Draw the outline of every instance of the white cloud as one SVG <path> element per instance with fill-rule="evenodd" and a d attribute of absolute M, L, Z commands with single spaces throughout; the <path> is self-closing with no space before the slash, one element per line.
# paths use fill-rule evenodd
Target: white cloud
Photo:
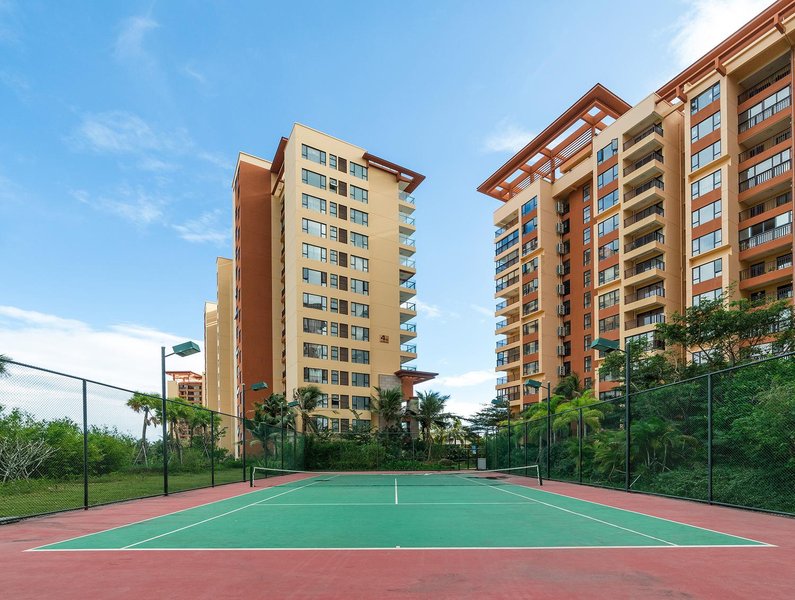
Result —
<path fill-rule="evenodd" d="M 430 319 L 439 318 L 442 316 L 442 312 L 440 308 L 435 305 L 428 304 L 418 299 L 413 302 L 415 302 L 418 314 L 426 318 Z"/>
<path fill-rule="evenodd" d="M 459 388 L 475 386 L 488 381 L 494 382 L 496 378 L 495 372 L 483 370 L 474 370 L 458 375 L 447 376 L 438 378 L 434 381 L 443 386 L 453 388 Z"/>
<path fill-rule="evenodd" d="M 207 85 L 207 80 L 204 74 L 199 71 L 191 65 L 186 65 L 183 69 L 184 74 L 195 81 L 202 85 Z"/>
<path fill-rule="evenodd" d="M 8 0 L 0 0 L 0 43 L 4 43 L 10 45 L 15 45 L 19 43 L 21 35 L 21 25 L 17 13 L 15 4 Z"/>
<path fill-rule="evenodd" d="M 670 48 L 679 69 L 684 68 L 702 56 L 773 2 L 769 0 L 694 0 L 688 3 L 688 9 L 673 26 Z"/>
<path fill-rule="evenodd" d="M 496 152 L 500 153 L 507 152 L 516 153 L 535 137 L 535 133 L 527 129 L 517 125 L 508 119 L 503 119 L 498 123 L 493 132 L 484 142 L 483 149 L 488 152 Z"/>
<path fill-rule="evenodd" d="M 193 145 L 185 131 L 157 132 L 145 121 L 137 115 L 124 111 L 109 111 L 107 112 L 85 115 L 71 138 L 78 149 L 85 149 L 102 154 L 146 154 L 152 152 L 182 152 Z"/>
<path fill-rule="evenodd" d="M 151 18 L 142 16 L 135 16 L 124 20 L 114 46 L 114 56 L 119 59 L 126 60 L 135 60 L 150 59 L 143 46 L 144 38 L 148 32 L 158 28 L 159 24 Z"/>
<path fill-rule="evenodd" d="M 476 312 L 489 318 L 494 317 L 494 311 L 491 309 L 474 304 L 470 304 L 470 307 Z"/>
<path fill-rule="evenodd" d="M 219 210 L 214 211 L 204 213 L 197 218 L 188 221 L 181 225 L 174 225 L 173 227 L 179 234 L 181 238 L 187 241 L 197 243 L 202 243 L 209 242 L 220 246 L 226 244 L 229 240 L 231 235 L 228 227 L 220 226 L 219 223 L 223 213 Z"/>
<path fill-rule="evenodd" d="M 103 195 L 97 196 L 91 196 L 86 190 L 77 190 L 72 192 L 72 196 L 82 203 L 90 206 L 95 209 L 118 216 L 134 224 L 142 226 L 163 220 L 163 208 L 167 203 L 165 199 L 154 197 L 141 188 L 131 188 L 127 186 L 121 186 L 112 198 Z"/>
<path fill-rule="evenodd" d="M 495 373 L 489 373 L 487 378 L 484 372 L 474 371 L 470 373 L 484 373 L 480 376 L 465 374 L 461 376 L 441 377 L 419 385 L 414 390 L 419 391 L 434 390 L 450 397 L 445 408 L 454 414 L 465 417 L 470 417 L 476 412 L 482 409 L 484 404 L 488 403 L 495 397 L 494 378 Z M 450 380 L 456 383 L 463 377 L 473 380 L 482 379 L 480 383 L 473 384 L 463 387 L 446 384 Z"/>

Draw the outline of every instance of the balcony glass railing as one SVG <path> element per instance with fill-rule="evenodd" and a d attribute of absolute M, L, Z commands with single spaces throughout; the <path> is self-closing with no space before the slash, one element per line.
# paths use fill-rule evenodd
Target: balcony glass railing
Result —
<path fill-rule="evenodd" d="M 495 312 L 497 312 L 507 307 L 508 305 L 507 299 L 503 301 L 499 302 L 495 307 Z"/>
<path fill-rule="evenodd" d="M 404 331 L 411 332 L 416 332 L 416 324 L 412 323 L 404 323 L 400 325 L 400 329 Z"/>
<path fill-rule="evenodd" d="M 400 287 L 406 288 L 409 289 L 416 289 L 416 282 L 412 280 L 408 280 L 400 282 Z"/>
<path fill-rule="evenodd" d="M 399 240 L 400 243 L 407 246 L 416 246 L 415 240 L 412 238 L 408 236 L 402 235 L 400 235 Z"/>
<path fill-rule="evenodd" d="M 748 209 L 744 210 L 739 213 L 739 220 L 741 221 L 753 218 L 762 214 L 791 202 L 792 198 L 791 192 L 786 192 L 759 204 L 755 205 Z"/>
<path fill-rule="evenodd" d="M 505 225 L 495 230 L 494 238 L 497 238 L 510 229 L 514 227 L 518 224 L 518 218 Z"/>
<path fill-rule="evenodd" d="M 760 233 L 744 240 L 740 240 L 739 245 L 740 252 L 791 234 L 792 230 L 792 223 L 787 223 L 774 229 Z"/>
<path fill-rule="evenodd" d="M 408 257 L 401 257 L 400 259 L 400 263 L 401 265 L 412 269 L 416 268 L 416 264 L 415 260 L 407 258 Z"/>
<path fill-rule="evenodd" d="M 661 286 L 652 288 L 649 289 L 641 290 L 633 294 L 630 294 L 625 297 L 625 303 L 628 304 L 640 300 L 655 297 L 665 297 L 665 292 L 664 287 Z"/>
<path fill-rule="evenodd" d="M 658 124 L 654 124 L 639 133 L 628 141 L 624 143 L 623 150 L 626 151 L 639 142 L 650 135 L 656 133 L 663 136 L 663 131 L 662 127 Z"/>
<path fill-rule="evenodd" d="M 410 225 L 415 225 L 415 218 L 404 214 L 405 213 L 399 213 L 399 220 L 403 223 Z"/>
<path fill-rule="evenodd" d="M 740 104 L 768 88 L 790 74 L 790 65 L 786 65 L 747 90 L 738 95 L 738 104 Z"/>
<path fill-rule="evenodd" d="M 792 134 L 790 129 L 787 130 L 769 138 L 759 143 L 745 151 L 739 154 L 738 161 L 742 162 L 761 154 L 779 144 L 791 138 Z"/>
<path fill-rule="evenodd" d="M 649 216 L 656 214 L 664 217 L 664 210 L 661 203 L 647 208 L 641 211 L 637 212 L 630 217 L 626 219 L 624 223 L 625 227 L 633 224 L 644 219 Z"/>
<path fill-rule="evenodd" d="M 742 133 L 747 130 L 766 120 L 781 111 L 787 108 L 791 105 L 791 97 L 787 96 L 774 104 L 747 118 L 739 123 L 737 132 Z"/>
<path fill-rule="evenodd" d="M 515 323 L 519 321 L 518 317 L 507 319 L 503 319 L 499 321 L 495 324 L 495 331 Z"/>
<path fill-rule="evenodd" d="M 495 287 L 495 292 L 498 292 L 519 282 L 519 276 L 514 276 L 504 281 L 497 283 Z"/>
<path fill-rule="evenodd" d="M 658 242 L 664 245 L 664 236 L 659 230 L 645 235 L 625 245 L 625 252 L 629 252 L 646 245 L 654 242 Z"/>
<path fill-rule="evenodd" d="M 625 322 L 625 329 L 632 329 L 638 327 L 655 324 L 661 323 L 665 323 L 665 314 L 659 313 L 661 314 L 656 314 L 648 315 L 632 320 Z"/>
<path fill-rule="evenodd" d="M 739 182 L 739 191 L 741 192 L 745 191 L 781 175 L 785 173 L 791 169 L 791 160 L 787 160 L 775 166 L 745 180 Z"/>
<path fill-rule="evenodd" d="M 400 349 L 402 352 L 409 353 L 416 353 L 416 345 L 402 344 L 401 343 Z"/>
<path fill-rule="evenodd" d="M 400 304 L 400 308 L 404 310 L 406 310 L 416 312 L 416 303 L 412 302 L 404 302 Z"/>
<path fill-rule="evenodd" d="M 625 271 L 625 279 L 645 272 L 654 269 L 665 270 L 665 262 L 659 259 L 653 259 L 636 265 L 633 267 Z"/>
<path fill-rule="evenodd" d="M 664 190 L 664 184 L 662 178 L 656 178 L 644 183 L 629 191 L 624 194 L 624 200 L 627 201 L 655 187 L 661 190 Z"/>
<path fill-rule="evenodd" d="M 639 169 L 649 163 L 653 161 L 658 161 L 662 164 L 664 162 L 662 153 L 655 150 L 624 169 L 623 175 L 626 176 Z"/>
<path fill-rule="evenodd" d="M 749 268 L 740 271 L 740 280 L 742 281 L 780 270 L 792 270 L 793 265 L 792 258 L 792 254 L 785 257 L 781 257 L 776 260 L 756 265 L 753 265 Z"/>
<path fill-rule="evenodd" d="M 508 379 L 507 376 L 504 376 L 496 378 L 496 385 L 503 385 L 508 383 Z"/>
<path fill-rule="evenodd" d="M 415 203 L 415 198 L 409 194 L 405 192 L 401 191 L 400 193 L 399 191 L 399 199 L 404 202 L 414 205 Z"/>

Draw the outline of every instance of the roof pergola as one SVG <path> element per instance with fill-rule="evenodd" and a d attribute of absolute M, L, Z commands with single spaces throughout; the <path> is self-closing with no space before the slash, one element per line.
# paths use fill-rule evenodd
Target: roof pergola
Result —
<path fill-rule="evenodd" d="M 554 182 L 558 168 L 564 163 L 590 144 L 593 137 L 629 109 L 630 105 L 602 85 L 598 83 L 488 179 L 478 187 L 478 191 L 503 201 L 508 201 L 535 181 L 542 178 L 550 182 Z"/>

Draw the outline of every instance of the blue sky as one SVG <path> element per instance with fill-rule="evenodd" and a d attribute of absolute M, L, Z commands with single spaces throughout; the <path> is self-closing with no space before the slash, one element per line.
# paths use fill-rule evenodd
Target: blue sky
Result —
<path fill-rule="evenodd" d="M 417 195 L 419 368 L 441 373 L 429 386 L 451 395 L 451 408 L 466 415 L 494 396 L 493 233 L 490 216 L 498 203 L 474 191 L 478 184 L 598 81 L 632 104 L 640 100 L 768 4 L 766 0 L 705 0 L 653 3 L 618 0 L 610 3 L 433 1 L 369 2 L 178 2 L 74 3 L 0 0 L 0 352 L 23 361 L 140 389 L 158 389 L 159 345 L 203 337 L 203 302 L 215 297 L 215 257 L 231 255 L 230 182 L 238 150 L 271 158 L 279 140 L 297 120 L 427 175 Z M 169 368 L 202 370 L 200 357 L 169 363 Z"/>

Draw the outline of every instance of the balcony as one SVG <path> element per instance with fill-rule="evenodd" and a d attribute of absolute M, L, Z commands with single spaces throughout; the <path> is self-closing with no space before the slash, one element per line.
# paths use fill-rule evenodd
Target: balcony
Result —
<path fill-rule="evenodd" d="M 660 229 L 642 236 L 625 245 L 624 250 L 626 260 L 636 260 L 645 256 L 656 253 L 658 254 L 662 252 L 665 239 Z"/>
<path fill-rule="evenodd" d="M 495 333 L 499 333 L 501 330 L 516 324 L 520 321 L 518 317 L 514 317 L 512 318 L 502 319 L 495 324 Z"/>
<path fill-rule="evenodd" d="M 654 150 L 627 167 L 623 170 L 624 182 L 625 185 L 633 185 L 640 181 L 655 177 L 663 173 L 663 156 L 660 151 Z"/>
<path fill-rule="evenodd" d="M 412 234 L 416 231 L 416 222 L 415 218 L 401 212 L 399 215 L 399 229 L 400 233 L 408 236 Z"/>
<path fill-rule="evenodd" d="M 753 206 L 740 212 L 738 217 L 740 222 L 757 217 L 782 206 L 791 203 L 792 199 L 791 192 L 786 192 L 759 204 Z"/>
<path fill-rule="evenodd" d="M 624 235 L 636 235 L 649 230 L 658 229 L 663 225 L 664 210 L 661 204 L 656 204 L 635 213 L 624 221 Z"/>
<path fill-rule="evenodd" d="M 791 244 L 792 223 L 786 223 L 771 230 L 760 233 L 744 240 L 740 240 L 739 247 L 741 253 L 740 260 L 749 260 L 755 257 L 760 257 L 770 253 L 773 253 L 779 248 L 786 244 Z M 782 240 L 778 243 L 773 243 L 777 240 Z M 754 249 L 758 249 L 758 251 L 752 252 Z"/>
<path fill-rule="evenodd" d="M 654 280 L 663 278 L 665 274 L 665 264 L 660 258 L 655 258 L 636 265 L 624 272 L 624 285 L 638 285 L 649 282 Z"/>
<path fill-rule="evenodd" d="M 409 194 L 403 191 L 400 191 L 398 195 L 400 201 L 401 201 L 408 204 L 415 205 L 415 198 Z"/>
<path fill-rule="evenodd" d="M 508 289 L 519 283 L 520 279 L 518 275 L 515 275 L 497 283 L 495 286 L 495 294 L 499 294 L 503 296 L 509 295 L 509 292 L 502 294 L 503 291 Z"/>
<path fill-rule="evenodd" d="M 404 281 L 401 281 L 399 285 L 400 287 L 400 299 L 402 303 L 404 303 L 416 295 L 416 282 L 412 280 L 408 280 Z"/>
<path fill-rule="evenodd" d="M 508 383 L 508 377 L 506 376 L 503 376 L 496 378 L 496 384 L 497 386 L 504 385 Z"/>
<path fill-rule="evenodd" d="M 656 306 L 664 305 L 665 301 L 665 291 L 664 286 L 660 285 L 649 289 L 640 290 L 633 294 L 630 294 L 625 297 L 625 308 L 637 311 L 647 309 Z"/>
<path fill-rule="evenodd" d="M 747 150 L 739 154 L 738 159 L 739 163 L 742 163 L 769 150 L 777 145 L 782 143 L 791 138 L 792 134 L 790 129 L 787 130 L 766 139 L 756 144 Z"/>
<path fill-rule="evenodd" d="M 642 184 L 625 193 L 623 198 L 625 209 L 641 209 L 657 202 L 663 199 L 664 184 L 662 179 L 657 177 Z"/>
<path fill-rule="evenodd" d="M 413 318 L 417 315 L 416 304 L 413 302 L 402 302 L 399 307 L 400 309 L 400 322 L 403 323 Z"/>
<path fill-rule="evenodd" d="M 742 193 L 768 181 L 769 181 L 786 173 L 791 170 L 791 160 L 787 159 L 777 165 L 754 176 L 739 182 L 739 192 Z"/>
<path fill-rule="evenodd" d="M 792 279 L 793 277 L 793 269 L 792 254 L 786 256 L 777 258 L 776 260 L 753 265 L 749 268 L 740 271 L 740 289 L 745 290 L 758 287 L 764 287 Z"/>
<path fill-rule="evenodd" d="M 742 134 L 787 108 L 791 106 L 791 95 L 780 100 L 771 106 L 741 121 L 738 125 L 738 133 Z"/>
<path fill-rule="evenodd" d="M 505 339 L 496 341 L 496 347 L 497 349 L 505 347 L 512 344 L 520 342 L 520 336 L 510 336 Z"/>
<path fill-rule="evenodd" d="M 504 368 L 500 370 L 503 370 L 508 365 L 518 362 L 520 360 L 521 356 L 519 352 L 515 352 L 507 356 L 497 358 L 496 363 L 496 368 Z"/>
<path fill-rule="evenodd" d="M 401 256 L 400 259 L 401 270 L 409 269 L 416 270 L 416 264 L 415 260 L 407 257 Z"/>
<path fill-rule="evenodd" d="M 505 225 L 495 230 L 494 238 L 499 238 L 503 234 L 514 227 L 518 224 L 518 219 L 514 219 Z"/>
<path fill-rule="evenodd" d="M 663 130 L 660 124 L 653 124 L 640 132 L 624 143 L 623 150 L 626 159 L 634 159 L 656 148 L 662 147 L 663 143 Z"/>
<path fill-rule="evenodd" d="M 510 259 L 506 261 L 503 259 L 508 257 L 507 256 L 499 260 L 495 269 L 495 275 L 496 275 L 506 270 L 520 261 L 517 251 L 517 255 Z"/>
<path fill-rule="evenodd" d="M 738 95 L 738 105 L 755 96 L 790 74 L 790 65 L 788 64 L 783 67 L 769 76 L 759 82 L 747 90 Z"/>
<path fill-rule="evenodd" d="M 412 344 L 401 344 L 400 347 L 400 352 L 403 353 L 408 354 L 412 354 L 416 355 L 417 353 L 416 345 Z"/>
<path fill-rule="evenodd" d="M 666 321 L 665 314 L 661 313 L 658 314 L 648 315 L 631 320 L 625 322 L 625 330 L 629 330 L 650 325 L 655 325 L 659 323 L 665 323 Z"/>

